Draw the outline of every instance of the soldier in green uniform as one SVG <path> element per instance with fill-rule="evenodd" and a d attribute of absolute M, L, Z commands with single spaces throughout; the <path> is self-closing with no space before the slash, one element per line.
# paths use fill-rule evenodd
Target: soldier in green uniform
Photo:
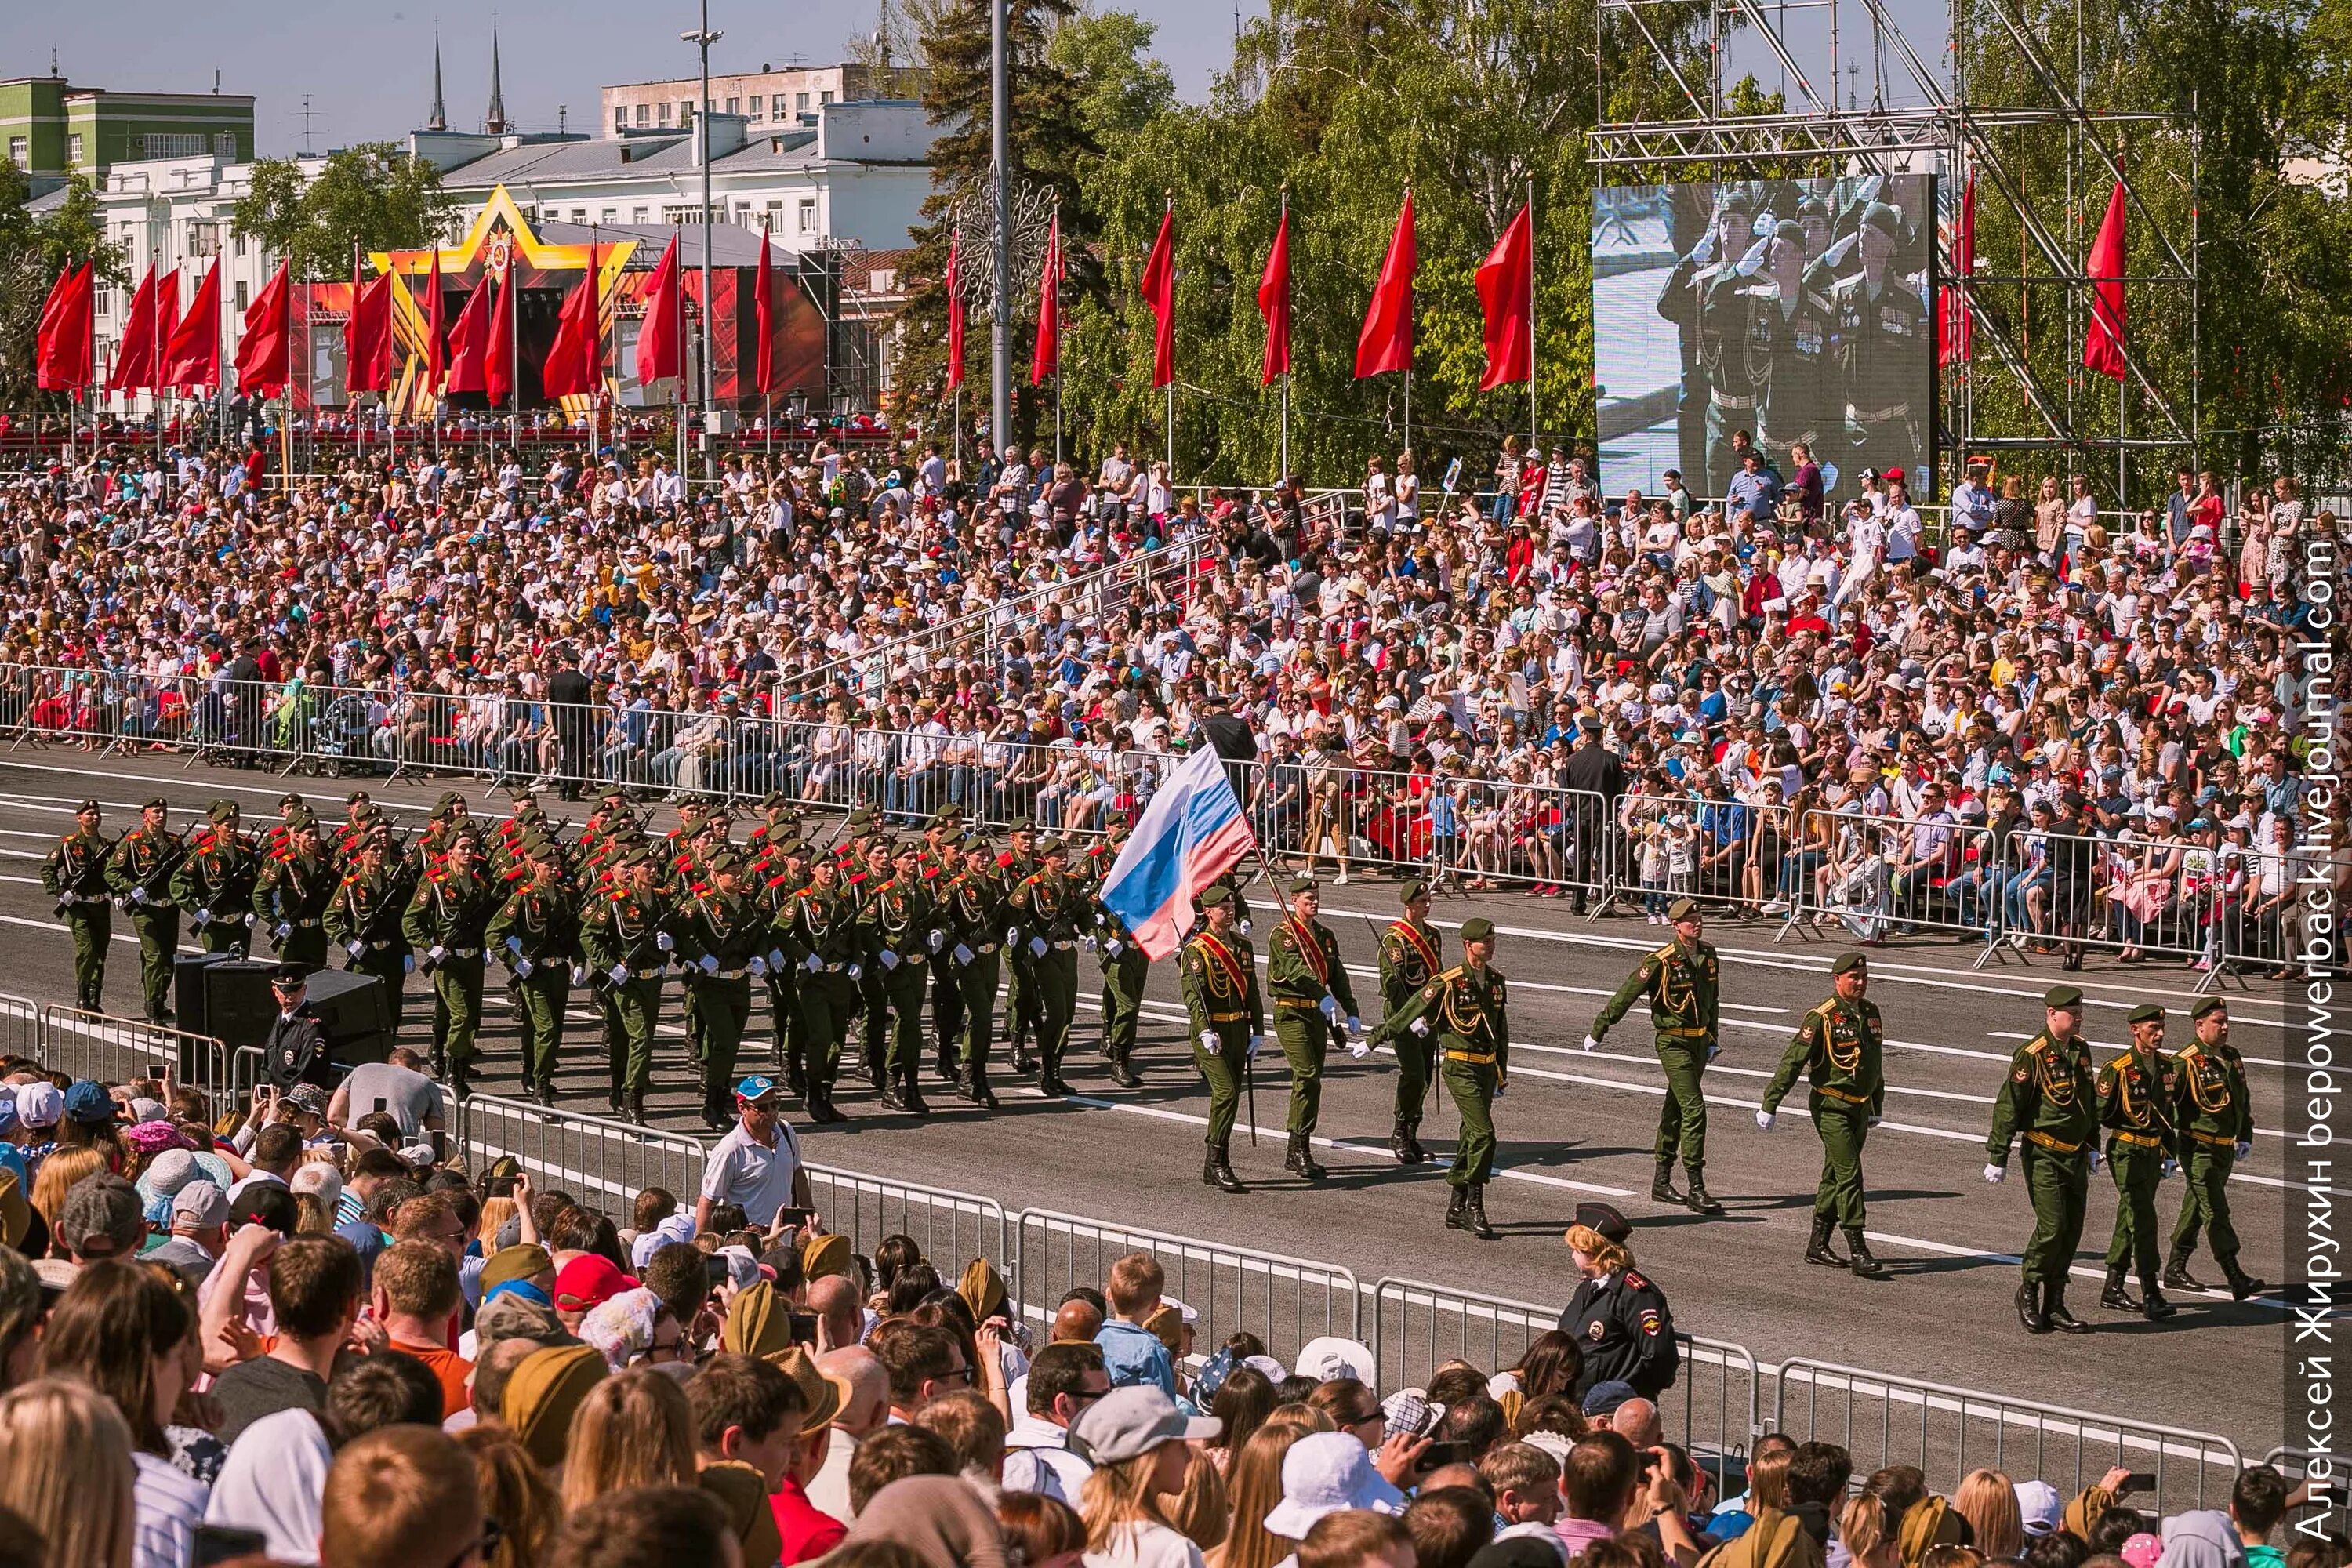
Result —
<path fill-rule="evenodd" d="M 552 843 L 542 836 L 528 833 L 513 847 L 528 874 L 508 896 L 484 933 L 490 951 L 499 952 L 514 981 L 519 1015 L 524 1094 L 546 1107 L 554 1105 L 554 1085 L 571 989 L 586 979 L 577 907 L 562 877 L 562 860 Z"/>
<path fill-rule="evenodd" d="M 1823 1148 L 1823 1168 L 1816 1192 L 1806 1262 L 1832 1267 L 1850 1266 L 1855 1276 L 1876 1280 L 1888 1273 L 1871 1253 L 1865 1237 L 1866 1217 L 1861 1158 L 1868 1130 L 1882 1118 L 1885 1088 L 1882 1063 L 1883 1028 L 1878 1007 L 1866 997 L 1868 978 L 1865 955 L 1851 951 L 1842 954 L 1832 965 L 1834 995 L 1808 1013 L 1800 1024 L 1756 1115 L 1759 1128 L 1770 1132 L 1780 1106 L 1802 1073 L 1811 1086 L 1810 1112 Z M 1831 1244 L 1832 1225 L 1843 1228 L 1851 1259 L 1840 1259 Z"/>
<path fill-rule="evenodd" d="M 730 1095 L 741 1040 L 749 1023 L 751 980 L 765 977 L 772 924 L 742 891 L 743 863 L 730 851 L 710 860 L 709 883 L 696 888 L 672 913 L 665 927 L 674 938 L 677 959 L 685 968 L 685 1015 L 691 1049 L 702 1070 L 702 1113 L 707 1126 L 718 1131 L 733 1124 Z"/>
<path fill-rule="evenodd" d="M 1141 1005 L 1151 963 L 1120 919 L 1100 900 L 1101 886 L 1129 830 L 1123 822 L 1109 828 L 1104 846 L 1110 854 L 1095 857 L 1087 896 L 1097 914 L 1097 930 L 1089 939 L 1098 951 L 1103 978 L 1100 1000 L 1103 1021 L 1103 1049 L 1115 1082 L 1126 1089 L 1139 1088 L 1143 1081 L 1132 1066 Z"/>
<path fill-rule="evenodd" d="M 2179 1136 L 2173 1120 L 2179 1095 L 2177 1064 L 2162 1051 L 2166 1010 L 2153 1003 L 2139 1005 L 2127 1016 L 2133 1047 L 2111 1058 L 2097 1077 L 2100 1123 L 2107 1133 L 2106 1160 L 2118 1194 L 2118 1206 L 2106 1255 L 2102 1305 L 2112 1310 L 2141 1312 L 2149 1322 L 2171 1317 L 2178 1310 L 2160 1293 L 2156 1195 L 2160 1182 L 2174 1172 Z M 2137 1268 L 2143 1297 L 2135 1300 L 2125 1283 L 2126 1267 Z"/>
<path fill-rule="evenodd" d="M 1024 941 L 1007 930 L 1004 1011 L 1011 1023 L 1012 1066 L 1015 1075 L 1026 1075 L 1032 1065 L 1028 1047 L 1038 1037 L 1038 1001 L 1034 986 L 1028 978 L 1030 961 Z M 1001 868 L 1007 895 L 1037 871 L 1036 846 L 1038 834 L 1034 822 L 1025 817 L 1016 820 L 1007 832 L 1008 852 Z"/>
<path fill-rule="evenodd" d="M 1715 949 L 1704 941 L 1700 908 L 1694 900 L 1681 899 L 1667 910 L 1675 940 L 1648 954 L 1601 1008 L 1583 1043 L 1585 1050 L 1596 1049 L 1605 1035 L 1641 998 L 1649 1000 L 1657 1055 L 1666 1075 L 1667 1090 L 1654 1149 L 1654 1202 L 1685 1202 L 1696 1213 L 1719 1215 L 1724 1207 L 1711 1196 L 1704 1183 L 1706 1110 L 1702 1090 L 1703 1071 L 1717 1053 L 1719 965 Z M 1673 1192 L 1670 1176 L 1679 1150 L 1690 1184 L 1686 1198 Z"/>
<path fill-rule="evenodd" d="M 414 966 L 414 954 L 403 929 L 409 891 L 404 874 L 393 866 L 389 829 L 379 827 L 360 840 L 354 860 L 331 900 L 323 918 L 328 938 L 347 952 L 346 968 L 376 977 L 383 985 L 395 1037 L 401 1025 L 405 976 Z"/>
<path fill-rule="evenodd" d="M 1319 1101 L 1328 1046 L 1344 1029 L 1350 1056 L 1369 1055 L 1357 1006 L 1334 934 L 1318 921 L 1319 900 L 1315 882 L 1304 877 L 1289 884 L 1290 912 L 1269 935 L 1268 986 L 1274 996 L 1276 1037 L 1292 1073 L 1292 1086 L 1286 1124 L 1288 1138 L 1286 1168 L 1313 1182 L 1327 1173 L 1312 1155 L 1312 1137 L 1319 1118 Z"/>
<path fill-rule="evenodd" d="M 180 910 L 171 899 L 168 883 L 185 850 L 184 843 L 167 827 L 168 803 L 158 796 L 143 804 L 142 824 L 122 837 L 107 862 L 106 879 L 110 889 L 121 900 L 141 945 L 143 1017 L 149 1023 L 166 1024 L 173 1018 L 169 1005 L 177 945 Z"/>
<path fill-rule="evenodd" d="M 658 869 L 653 850 L 634 850 L 616 868 L 615 882 L 583 914 L 582 942 L 598 987 L 607 1047 L 610 1106 L 614 1113 L 642 1125 L 666 956 L 675 942 L 662 927 L 662 910 L 657 889 Z"/>
<path fill-rule="evenodd" d="M 68 926 L 73 942 L 77 1007 L 87 1012 L 104 1012 L 103 990 L 108 944 L 111 935 L 111 900 L 106 885 L 110 846 L 100 832 L 103 814 L 96 800 L 85 800 L 76 808 L 76 831 L 62 837 L 43 862 L 40 878 L 44 890 L 56 900 L 56 910 Z"/>
<path fill-rule="evenodd" d="M 954 964 L 937 960 L 929 965 L 930 1014 L 936 1072 L 950 1087 L 961 1084 L 960 1047 L 965 1026 L 963 997 Z M 960 806 L 949 803 L 933 810 L 920 848 L 923 879 L 935 902 L 944 901 L 944 883 L 954 875 L 961 864 L 962 813 Z"/>
<path fill-rule="evenodd" d="M 208 807 L 206 827 L 191 836 L 189 850 L 172 878 L 170 890 L 174 902 L 190 912 L 197 940 L 205 952 L 245 953 L 250 943 L 252 883 L 258 870 L 257 858 L 238 830 L 239 808 L 233 801 L 215 800 Z"/>
<path fill-rule="evenodd" d="M 838 863 L 827 855 L 812 861 L 810 885 L 794 895 L 774 929 L 788 961 L 796 965 L 802 1023 L 804 1030 L 807 1082 L 804 1101 L 812 1121 L 823 1125 L 845 1120 L 831 1099 L 848 1028 L 858 1016 L 857 982 L 863 970 L 855 902 L 841 887 Z"/>
<path fill-rule="evenodd" d="M 1866 461 L 1881 467 L 1910 465 L 1927 455 L 1925 423 L 1917 407 L 1923 394 L 1914 369 L 1930 337 L 1926 300 L 1892 265 L 1902 240 L 1903 217 L 1893 205 L 1874 202 L 1862 212 L 1854 248 L 1860 269 L 1832 284 L 1829 298 L 1834 378 L 1845 389 L 1844 424 L 1849 460 L 1841 466 L 1856 471 Z"/>
<path fill-rule="evenodd" d="M 1442 936 L 1427 922 L 1433 900 L 1426 882 L 1417 879 L 1408 882 L 1400 892 L 1403 913 L 1381 933 L 1380 947 L 1380 984 L 1383 1005 L 1382 1023 L 1409 1005 L 1418 992 L 1444 969 Z M 1435 1065 L 1435 1041 L 1431 1034 L 1408 1031 L 1391 1041 L 1399 1066 L 1391 1149 L 1401 1164 L 1425 1163 L 1427 1153 L 1416 1140 Z"/>
<path fill-rule="evenodd" d="M 1066 1096 L 1072 1092 L 1059 1072 L 1075 1014 L 1080 898 L 1066 871 L 1067 847 L 1059 837 L 1047 837 L 1037 843 L 1038 867 L 1012 890 L 1008 901 L 1019 946 L 1014 969 L 1024 973 L 1024 991 L 1034 997 L 1041 1068 L 1040 1088 L 1047 1096 Z"/>
<path fill-rule="evenodd" d="M 1492 1174 L 1496 1146 L 1491 1113 L 1493 1100 L 1507 1091 L 1509 1037 L 1506 978 L 1491 965 L 1496 938 L 1492 921 L 1475 917 L 1463 925 L 1464 963 L 1436 974 L 1375 1030 L 1375 1041 L 1394 1041 L 1409 1035 L 1435 1038 L 1440 1073 L 1460 1113 L 1461 1135 L 1447 1179 L 1452 1191 L 1446 1220 L 1447 1227 L 1471 1231 L 1482 1240 L 1496 1237 L 1483 1209 L 1483 1192 Z"/>
<path fill-rule="evenodd" d="M 957 870 L 946 880 L 940 893 L 950 946 L 942 967 L 951 974 L 961 992 L 961 1093 L 969 1101 L 992 1110 L 998 1102 L 986 1079 L 1008 910 L 1007 890 L 986 838 L 975 835 L 963 840 Z"/>
<path fill-rule="evenodd" d="M 1195 1063 L 1211 1089 L 1203 1183 L 1233 1194 L 1247 1192 L 1230 1166 L 1230 1142 L 1243 1085 L 1264 1039 L 1265 1012 L 1251 944 L 1238 931 L 1234 899 L 1229 888 L 1213 883 L 1200 895 L 1201 921 L 1182 951 L 1180 972 Z"/>
<path fill-rule="evenodd" d="M 785 954 L 779 929 L 787 915 L 792 901 L 809 880 L 809 848 L 794 835 L 782 835 L 764 839 L 750 870 L 750 896 L 765 919 L 769 927 L 764 981 L 771 1005 L 773 1063 L 783 1073 L 787 1093 L 803 1099 L 806 1092 L 804 1026 L 802 1021 L 796 972 Z"/>
<path fill-rule="evenodd" d="M 2023 1137 L 2023 1164 L 2036 1224 L 2022 1258 L 2022 1280 L 2015 1300 L 2021 1323 L 2031 1332 L 2088 1332 L 2090 1327 L 2074 1317 L 2063 1303 L 2067 1277 L 2084 1224 L 2089 1174 L 2099 1158 L 2095 1143 L 2099 1109 L 2089 1047 L 2080 1037 L 2084 995 L 2078 987 L 2061 985 L 2044 994 L 2045 1027 L 2014 1053 L 2006 1084 L 1997 1100 L 1983 1176 L 1990 1184 L 2004 1181 L 2012 1141 Z"/>
<path fill-rule="evenodd" d="M 300 964 L 312 971 L 325 967 L 328 942 L 322 919 L 339 880 L 320 852 L 319 826 L 315 817 L 299 807 L 285 825 L 286 834 L 280 847 L 266 856 L 253 889 L 253 910 L 257 923 L 270 931 L 278 960 Z"/>
<path fill-rule="evenodd" d="M 2229 1039 L 2230 1021 L 2225 999 L 2208 995 L 2191 1008 L 2194 1039 L 2175 1058 L 2179 1098 L 2173 1110 L 2187 1190 L 2171 1240 L 2162 1284 L 2173 1289 L 2204 1289 L 2188 1271 L 2189 1258 L 2204 1229 L 2235 1300 L 2242 1301 L 2268 1289 L 2265 1282 L 2246 1273 L 2239 1262 L 2239 1241 L 2231 1222 L 2227 1185 L 2234 1163 L 2250 1153 L 2253 1133 L 2251 1097 L 2242 1061 Z"/>
<path fill-rule="evenodd" d="M 432 1055 L 436 1075 L 446 1068 L 453 1090 L 462 1098 L 470 1092 L 469 1077 L 480 1020 L 485 974 L 486 930 L 504 901 L 504 885 L 488 875 L 480 858 L 480 841 L 470 823 L 453 833 L 448 853 L 420 879 L 403 916 L 403 936 L 420 956 L 417 965 L 428 974 L 435 994 Z"/>
<path fill-rule="evenodd" d="M 891 875 L 874 886 L 859 913 L 868 975 L 877 973 L 889 1017 L 885 1074 L 879 1098 L 886 1108 L 923 1115 L 929 1110 L 920 1090 L 923 1003 L 927 993 L 930 956 L 946 944 L 940 914 L 921 878 L 919 847 L 910 840 L 893 847 Z"/>
<path fill-rule="evenodd" d="M 866 1077 L 878 1095 L 884 1092 L 888 1082 L 888 1052 L 890 1005 L 887 984 L 889 971 L 871 960 L 871 952 L 862 953 L 857 984 L 862 1007 L 861 1056 Z M 867 919 L 867 908 L 876 890 L 892 879 L 889 840 L 881 835 L 878 815 L 856 828 L 857 836 L 853 844 L 847 885 L 862 926 Z"/>

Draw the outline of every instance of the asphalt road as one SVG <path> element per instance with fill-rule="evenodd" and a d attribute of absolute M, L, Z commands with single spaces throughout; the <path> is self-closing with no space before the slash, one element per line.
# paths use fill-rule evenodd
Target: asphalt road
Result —
<path fill-rule="evenodd" d="M 2014 1321 L 2015 1253 L 2032 1227 L 2021 1181 L 1982 1182 L 1984 1136 L 2011 1051 L 2041 1023 L 2040 994 L 2065 977 L 2089 993 L 2088 1033 L 2102 1051 L 2125 1040 L 2124 1012 L 2145 999 L 2185 1009 L 2193 978 L 2179 969 L 2091 964 L 2063 978 L 2052 959 L 1971 972 L 1972 946 L 1899 946 L 1874 954 L 1872 994 L 1886 1018 L 1890 1097 L 1866 1156 L 1872 1246 L 1895 1278 L 1871 1284 L 1801 1261 L 1820 1154 L 1798 1093 L 1768 1136 L 1752 1115 L 1799 1017 L 1825 995 L 1837 938 L 1797 936 L 1775 944 L 1776 926 L 1717 921 L 1707 932 L 1725 961 L 1724 1052 L 1709 1071 L 1708 1184 L 1730 1212 L 1712 1220 L 1649 1202 L 1650 1154 L 1664 1085 L 1637 1013 L 1590 1055 L 1578 1046 L 1601 1000 L 1661 933 L 1635 915 L 1574 921 L 1563 902 L 1501 894 L 1445 900 L 1435 912 L 1452 961 L 1459 922 L 1481 913 L 1502 928 L 1496 963 L 1512 982 L 1512 1089 L 1496 1106 L 1500 1166 L 1486 1205 L 1502 1238 L 1485 1244 L 1442 1227 L 1455 1114 L 1438 1105 L 1422 1129 L 1433 1163 L 1400 1168 L 1387 1152 L 1394 1065 L 1336 1054 L 1327 1075 L 1319 1138 L 1330 1179 L 1312 1188 L 1280 1171 L 1287 1074 L 1271 1044 L 1257 1066 L 1258 1145 L 1239 1130 L 1234 1160 L 1251 1194 L 1229 1197 L 1199 1182 L 1207 1094 L 1190 1063 L 1172 964 L 1156 966 L 1144 1012 L 1139 1090 L 1119 1091 L 1102 1070 L 1097 1006 L 1084 1001 L 1066 1072 L 1078 1095 L 1051 1103 L 998 1076 L 1004 1109 L 986 1114 L 928 1082 L 929 1118 L 880 1113 L 851 1062 L 838 1096 L 850 1121 L 800 1131 L 814 1161 L 1126 1224 L 1345 1265 L 1365 1281 L 1404 1276 L 1538 1302 L 1565 1300 L 1575 1281 L 1559 1234 L 1579 1200 L 1606 1198 L 1633 1219 L 1636 1259 L 1669 1293 L 1681 1329 L 1748 1346 L 1761 1362 L 1802 1356 L 2222 1434 L 2253 1457 L 2276 1443 L 2284 1405 L 2284 1314 L 2277 1303 L 2190 1294 L 2164 1325 L 2102 1311 L 2095 1305 L 2116 1195 L 2097 1175 L 2069 1305 L 2100 1329 L 2093 1338 L 2026 1336 Z M 172 755 L 112 756 L 29 748 L 0 756 L 0 921 L 12 937 L 0 990 L 48 1001 L 71 998 L 69 946 L 36 880 L 38 861 L 85 794 L 106 805 L 110 835 L 133 824 L 139 801 L 160 792 L 175 805 L 174 828 L 215 795 L 238 798 L 254 824 L 291 782 L 327 819 L 340 819 L 346 783 L 184 765 Z M 2286 1052 L 2280 986 L 2229 992 L 2255 1097 L 2256 1149 L 2231 1188 L 2248 1268 L 2277 1282 L 2285 1251 L 2279 1136 Z M 1337 932 L 1360 1001 L 1377 1009 L 1373 924 L 1394 912 L 1396 883 L 1364 879 L 1326 891 L 1325 920 Z M 657 1121 L 698 1131 L 673 988 L 656 1077 Z M 587 1008 L 575 1006 L 562 1089 L 582 1109 L 602 1110 L 603 1052 Z M 511 1023 L 492 986 L 483 1087 L 495 1094 L 516 1087 Z M 115 1013 L 136 1014 L 136 950 L 120 921 L 108 994 Z M 443 784 L 367 782 L 387 808 L 425 808 Z M 411 1038 L 430 1020 L 429 995 L 411 983 Z M 764 1060 L 766 1009 L 757 1005 L 747 1061 Z M 2158 1201 L 2168 1233 L 2183 1192 L 2176 1179 Z M 469 797 L 484 815 L 505 809 L 474 780 Z M 1261 952 L 1270 899 L 1254 888 Z"/>

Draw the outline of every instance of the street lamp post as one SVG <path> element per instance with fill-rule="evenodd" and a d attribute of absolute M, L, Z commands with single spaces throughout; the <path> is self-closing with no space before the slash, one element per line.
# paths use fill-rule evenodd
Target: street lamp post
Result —
<path fill-rule="evenodd" d="M 1009 145 L 1009 0 L 990 0 L 992 29 L 991 126 L 994 213 L 993 241 L 995 248 L 992 332 L 992 386 L 990 447 L 1001 453 L 1011 431 L 1013 271 L 1013 210 Z"/>
<path fill-rule="evenodd" d="M 712 247 L 709 49 L 724 35 L 709 28 L 709 0 L 700 0 L 698 30 L 679 35 L 682 40 L 696 45 L 699 59 L 700 92 L 696 116 L 696 142 L 700 171 L 700 331 L 699 402 L 702 423 L 702 443 L 706 459 L 706 478 L 709 477 L 713 405 L 711 336 L 712 303 Z"/>

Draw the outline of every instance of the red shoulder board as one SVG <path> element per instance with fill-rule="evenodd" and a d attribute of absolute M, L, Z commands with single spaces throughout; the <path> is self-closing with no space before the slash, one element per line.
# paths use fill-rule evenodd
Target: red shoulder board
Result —
<path fill-rule="evenodd" d="M 938 878 L 941 873 L 941 868 L 935 864 L 927 864 L 924 868 L 922 873 L 925 879 L 930 879 Z"/>
<path fill-rule="evenodd" d="M 788 881 L 788 873 L 780 873 L 766 879 L 765 886 L 772 888 L 782 885 Z"/>
<path fill-rule="evenodd" d="M 1624 1276 L 1627 1288 L 1634 1289 L 1654 1289 L 1648 1281 L 1635 1270 L 1629 1268 Z"/>
<path fill-rule="evenodd" d="M 527 864 L 518 861 L 504 873 L 504 879 L 510 882 L 519 881 L 529 873 L 529 868 Z"/>
<path fill-rule="evenodd" d="M 849 883 L 854 886 L 863 883 L 866 879 L 866 872 L 857 871 L 850 874 L 848 878 Z"/>
<path fill-rule="evenodd" d="M 1011 852 L 1007 851 L 1000 853 L 995 861 L 996 866 L 1001 869 L 1010 869 L 1014 863 L 1014 858 Z"/>

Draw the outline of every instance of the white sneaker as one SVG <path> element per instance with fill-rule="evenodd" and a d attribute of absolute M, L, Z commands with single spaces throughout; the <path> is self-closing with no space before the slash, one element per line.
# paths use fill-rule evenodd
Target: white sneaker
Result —
<path fill-rule="evenodd" d="M 1347 871 L 1343 868 L 1334 879 L 1333 886 L 1347 886 L 1349 879 Z"/>
<path fill-rule="evenodd" d="M 1764 903 L 1761 907 L 1761 912 L 1766 915 L 1779 915 L 1787 912 L 1790 907 L 1787 900 L 1776 898 Z"/>

